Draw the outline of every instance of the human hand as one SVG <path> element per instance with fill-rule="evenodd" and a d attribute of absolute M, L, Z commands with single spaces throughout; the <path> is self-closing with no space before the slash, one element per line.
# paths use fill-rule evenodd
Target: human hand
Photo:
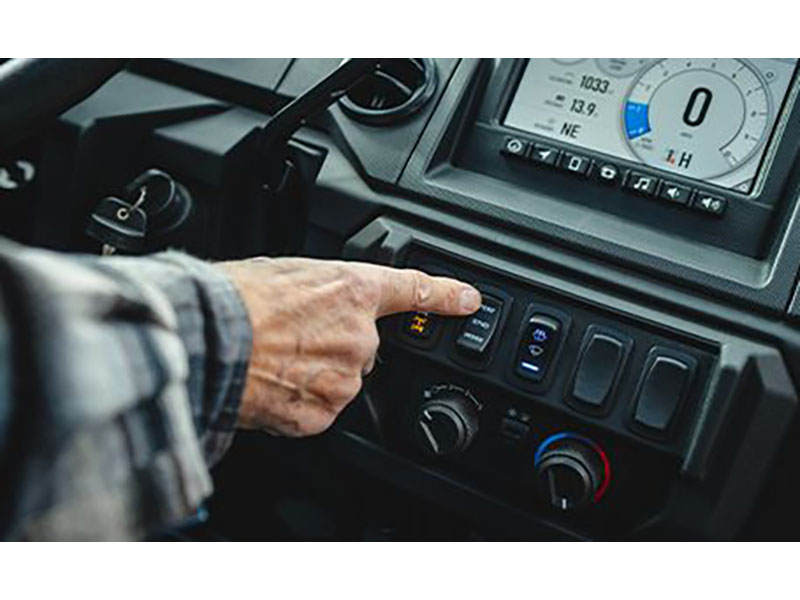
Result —
<path fill-rule="evenodd" d="M 360 390 L 363 376 L 372 369 L 379 342 L 375 319 L 394 313 L 418 310 L 463 317 L 474 312 L 480 307 L 480 293 L 471 286 L 448 278 L 433 277 L 411 269 L 396 269 L 363 263 L 292 258 L 257 258 L 218 264 L 233 280 L 248 310 L 253 332 L 253 347 L 237 424 L 244 429 L 259 429 L 287 436 L 313 435 L 325 431 Z"/>

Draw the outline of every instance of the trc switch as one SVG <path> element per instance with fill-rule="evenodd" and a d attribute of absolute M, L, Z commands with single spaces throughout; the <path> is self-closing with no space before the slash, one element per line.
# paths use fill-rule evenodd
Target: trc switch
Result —
<path fill-rule="evenodd" d="M 477 312 L 466 319 L 460 331 L 455 344 L 461 352 L 470 356 L 480 356 L 485 353 L 498 327 L 503 308 L 503 301 L 485 294 L 482 297 L 482 303 Z"/>
<path fill-rule="evenodd" d="M 450 358 L 455 362 L 466 368 L 473 370 L 483 370 L 487 369 L 493 358 L 494 353 L 502 334 L 506 319 L 511 310 L 513 303 L 513 298 L 503 290 L 493 286 L 475 282 L 475 287 L 481 292 L 482 302 L 478 310 L 473 314 L 459 321 L 458 326 L 450 352 Z"/>

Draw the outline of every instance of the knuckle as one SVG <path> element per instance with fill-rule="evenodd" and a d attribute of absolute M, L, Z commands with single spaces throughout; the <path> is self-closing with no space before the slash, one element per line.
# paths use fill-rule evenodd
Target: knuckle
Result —
<path fill-rule="evenodd" d="M 380 337 L 374 323 L 370 323 L 370 326 L 367 332 L 365 341 L 367 346 L 367 352 L 369 356 L 374 355 L 377 351 L 380 345 Z"/>
<path fill-rule="evenodd" d="M 318 411 L 313 419 L 308 419 L 304 424 L 301 435 L 308 436 L 318 435 L 329 429 L 333 424 L 338 414 L 327 411 Z"/>
<path fill-rule="evenodd" d="M 361 336 L 356 332 L 349 330 L 345 337 L 342 344 L 337 349 L 338 357 L 341 362 L 346 368 L 350 369 L 361 360 L 363 353 L 363 341 Z"/>
<path fill-rule="evenodd" d="M 362 337 L 356 343 L 353 354 L 354 361 L 354 365 L 360 365 L 368 359 L 371 354 L 370 341 Z"/>
<path fill-rule="evenodd" d="M 365 323 L 362 319 L 357 322 L 353 323 L 348 340 L 344 348 L 343 357 L 349 368 L 356 369 L 360 369 L 363 365 L 377 350 L 380 341 L 375 324 L 371 321 Z"/>
<path fill-rule="evenodd" d="M 362 380 L 369 376 L 374 370 L 377 362 L 377 355 L 373 355 L 365 364 L 365 365 L 362 369 Z"/>
<path fill-rule="evenodd" d="M 374 323 L 369 322 L 362 330 L 358 337 L 357 345 L 360 358 L 368 358 L 374 354 L 377 351 L 380 341 L 378 333 Z"/>
<path fill-rule="evenodd" d="M 410 274 L 412 279 L 413 301 L 418 306 L 424 306 L 429 301 L 432 291 L 432 286 L 429 277 L 423 272 L 416 270 L 412 270 Z"/>
<path fill-rule="evenodd" d="M 335 408 L 337 414 L 357 395 L 361 388 L 362 384 L 360 374 L 354 375 L 344 378 L 335 386 L 331 390 L 329 399 Z"/>

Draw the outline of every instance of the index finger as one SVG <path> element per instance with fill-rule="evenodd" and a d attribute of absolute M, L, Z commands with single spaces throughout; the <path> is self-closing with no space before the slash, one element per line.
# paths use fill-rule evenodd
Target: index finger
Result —
<path fill-rule="evenodd" d="M 481 295 L 473 286 L 448 277 L 435 277 L 414 269 L 398 269 L 381 267 L 380 297 L 377 308 L 378 317 L 400 312 L 417 311 L 433 312 L 441 315 L 464 316 L 475 312 L 481 305 Z"/>

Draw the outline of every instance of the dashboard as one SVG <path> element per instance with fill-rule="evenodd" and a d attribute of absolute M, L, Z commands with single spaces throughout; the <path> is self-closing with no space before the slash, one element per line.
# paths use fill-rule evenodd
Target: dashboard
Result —
<path fill-rule="evenodd" d="M 449 539 L 476 534 L 486 539 L 798 539 L 800 522 L 786 483 L 793 480 L 799 441 L 797 415 L 800 350 L 798 271 L 800 264 L 800 117 L 798 59 L 397 59 L 391 66 L 403 89 L 368 83 L 310 121 L 289 142 L 287 157 L 299 175 L 290 203 L 266 206 L 248 203 L 245 184 L 254 129 L 338 66 L 341 59 L 143 59 L 65 115 L 38 151 L 22 157 L 36 165 L 45 185 L 37 191 L 37 212 L 54 218 L 36 223 L 28 242 L 68 250 L 98 251 L 85 234 L 85 218 L 95 201 L 153 166 L 173 176 L 193 203 L 190 225 L 169 242 L 211 259 L 289 253 L 417 268 L 472 281 L 485 298 L 477 315 L 460 321 L 417 312 L 381 320 L 381 362 L 362 393 L 328 436 L 302 443 L 241 436 L 220 466 L 211 519 L 246 536 L 265 524 L 264 507 L 283 502 L 248 476 L 254 463 L 283 471 L 283 484 L 307 503 L 322 502 L 346 532 L 389 522 L 401 538 Z"/>

